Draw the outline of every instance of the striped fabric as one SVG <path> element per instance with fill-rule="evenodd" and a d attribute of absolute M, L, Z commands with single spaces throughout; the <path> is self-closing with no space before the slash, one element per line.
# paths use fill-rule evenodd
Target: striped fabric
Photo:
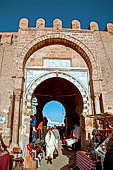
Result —
<path fill-rule="evenodd" d="M 86 152 L 80 151 L 79 150 L 76 154 L 76 163 L 77 167 L 81 170 L 96 170 L 96 162 L 92 160 L 90 160 L 92 159 L 88 157 L 85 153 Z"/>

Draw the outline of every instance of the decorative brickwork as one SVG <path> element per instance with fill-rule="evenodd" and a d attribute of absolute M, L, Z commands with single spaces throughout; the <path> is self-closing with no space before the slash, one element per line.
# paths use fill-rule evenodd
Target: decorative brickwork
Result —
<path fill-rule="evenodd" d="M 83 114 L 85 114 L 89 113 L 89 100 L 88 93 L 85 87 L 77 80 L 71 76 L 65 73 L 60 72 L 56 71 L 58 72 L 51 72 L 44 75 L 40 77 L 39 77 L 32 81 L 27 90 L 26 93 L 25 102 L 26 100 L 26 109 L 25 113 L 28 115 L 30 115 L 32 111 L 31 109 L 32 109 L 31 103 L 32 97 L 33 94 L 36 87 L 42 82 L 49 78 L 56 77 L 58 77 L 66 79 L 73 83 L 79 90 L 82 96 L 83 100 Z"/>

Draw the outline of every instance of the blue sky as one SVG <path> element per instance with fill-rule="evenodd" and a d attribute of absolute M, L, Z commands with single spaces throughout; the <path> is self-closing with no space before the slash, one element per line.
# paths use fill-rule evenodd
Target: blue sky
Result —
<path fill-rule="evenodd" d="M 89 27 L 89 23 L 92 21 L 96 21 L 99 25 L 100 30 L 104 30 L 106 24 L 110 22 L 113 23 L 113 0 L 62 0 L 18 0 L 20 1 L 14 0 L 0 0 L 0 32 L 17 32 L 18 30 L 18 24 L 20 19 L 24 17 L 28 18 L 30 27 L 35 27 L 35 23 L 38 18 L 44 18 L 46 21 L 46 26 L 48 27 L 52 27 L 52 23 L 55 18 L 60 18 L 63 22 L 63 27 L 70 28 L 72 20 L 76 19 L 80 21 L 82 29 L 86 29 Z"/>
<path fill-rule="evenodd" d="M 65 110 L 62 104 L 56 101 L 50 101 L 52 102 L 48 102 L 43 109 L 43 115 L 47 117 L 45 118 L 49 118 L 51 120 L 57 122 L 55 121 L 63 123 L 64 122 L 65 114 Z"/>

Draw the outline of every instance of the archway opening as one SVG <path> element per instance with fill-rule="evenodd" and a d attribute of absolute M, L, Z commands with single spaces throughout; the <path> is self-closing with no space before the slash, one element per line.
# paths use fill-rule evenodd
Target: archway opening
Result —
<path fill-rule="evenodd" d="M 66 112 L 64 107 L 60 102 L 53 100 L 49 102 L 44 106 L 44 107 L 42 112 L 44 117 L 46 117 L 48 121 L 47 124 L 47 126 L 53 127 L 55 125 L 59 126 L 63 124 L 64 126 L 65 124 L 65 120 Z"/>
<path fill-rule="evenodd" d="M 34 98 L 37 100 L 35 116 L 36 116 L 36 120 L 37 124 L 36 125 L 40 131 L 40 139 L 44 139 L 46 133 L 43 127 L 45 126 L 44 124 L 44 120 L 47 115 L 45 115 L 44 111 L 47 105 L 52 103 L 52 105 L 54 101 L 61 104 L 65 109 L 65 115 L 64 113 L 65 118 L 64 121 L 65 132 L 64 134 L 67 138 L 70 137 L 71 131 L 72 131 L 75 124 L 79 124 L 80 122 L 80 115 L 82 114 L 83 110 L 83 98 L 79 90 L 74 84 L 67 80 L 63 78 L 57 77 L 52 77 L 54 78 L 49 78 L 40 83 L 35 89 L 32 98 L 33 100 Z M 58 117 L 55 117 L 53 113 L 51 118 L 53 122 L 54 118 L 55 118 L 55 122 L 58 122 Z M 51 112 L 54 112 L 55 114 L 55 109 Z M 62 125 L 63 122 L 61 121 L 60 121 Z M 57 113 L 56 116 L 58 116 Z M 34 113 L 33 114 L 34 116 Z M 30 135 L 31 137 L 31 134 Z"/>

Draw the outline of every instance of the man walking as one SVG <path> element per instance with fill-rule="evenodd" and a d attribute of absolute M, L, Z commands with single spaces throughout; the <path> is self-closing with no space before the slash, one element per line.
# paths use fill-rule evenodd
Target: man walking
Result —
<path fill-rule="evenodd" d="M 59 141 L 60 137 L 58 129 L 57 130 L 56 125 L 54 125 L 54 129 L 52 131 L 55 137 L 55 145 L 58 152 L 59 146 Z"/>

